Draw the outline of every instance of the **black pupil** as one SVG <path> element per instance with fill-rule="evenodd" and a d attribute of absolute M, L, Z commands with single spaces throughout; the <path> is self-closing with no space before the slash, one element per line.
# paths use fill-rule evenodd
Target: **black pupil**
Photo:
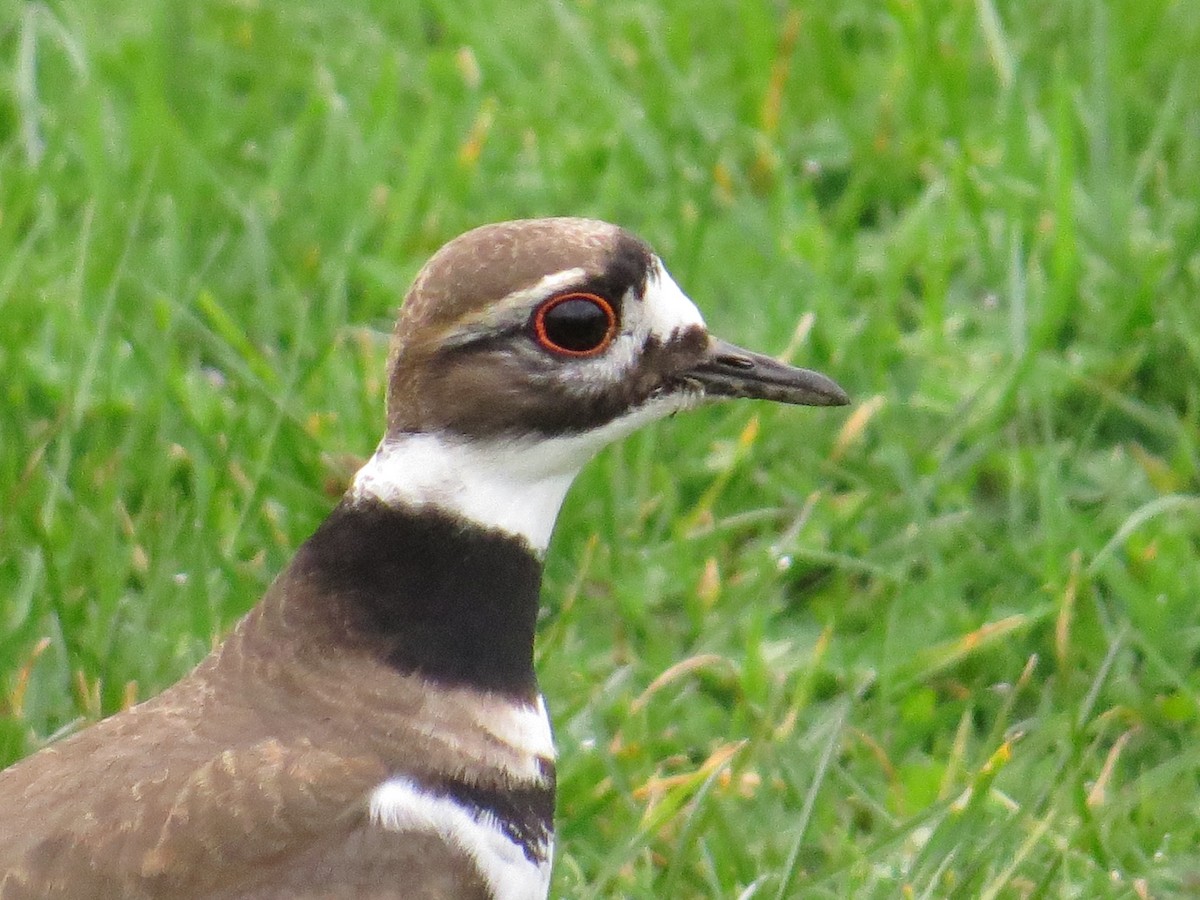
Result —
<path fill-rule="evenodd" d="M 571 298 L 558 303 L 544 313 L 542 323 L 546 337 L 557 347 L 570 352 L 585 352 L 594 350 L 603 344 L 608 334 L 610 324 L 607 312 L 597 302 L 584 298 Z"/>

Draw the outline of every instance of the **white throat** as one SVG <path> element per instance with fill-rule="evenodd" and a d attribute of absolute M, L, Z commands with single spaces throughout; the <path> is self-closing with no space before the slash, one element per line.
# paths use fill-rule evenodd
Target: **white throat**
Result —
<path fill-rule="evenodd" d="M 421 433 L 385 438 L 367 464 L 356 474 L 351 491 L 352 498 L 373 497 L 387 503 L 439 509 L 477 524 L 522 537 L 539 553 L 546 550 L 559 508 L 579 467 L 549 472 L 528 458 L 536 454 L 536 445 L 521 446 L 510 442 L 471 442 L 435 433 Z"/>
<path fill-rule="evenodd" d="M 443 433 L 413 433 L 386 436 L 365 466 L 357 473 L 350 491 L 351 501 L 372 497 L 385 503 L 437 509 L 486 528 L 495 529 L 524 539 L 537 554 L 545 554 L 564 497 L 577 473 L 600 449 L 649 423 L 694 404 L 700 398 L 687 392 L 676 392 L 644 404 L 596 429 L 563 436 L 474 439 Z M 578 368 L 575 378 L 586 387 L 589 381 L 603 382 L 623 378 L 650 338 L 665 342 L 681 329 L 704 326 L 700 313 L 656 258 L 640 297 L 627 299 L 624 329 L 607 354 Z M 539 293 L 579 275 L 576 269 L 543 280 L 536 288 Z M 512 295 L 522 310 L 528 303 L 528 290 Z"/>
<path fill-rule="evenodd" d="M 540 555 L 547 549 L 557 515 L 574 477 L 599 449 L 647 424 L 689 404 L 689 398 L 677 396 L 649 403 L 595 430 L 562 437 L 476 440 L 435 433 L 406 434 L 386 437 L 368 462 L 357 472 L 350 490 L 351 500 L 371 497 L 390 504 L 439 509 L 470 522 L 522 538 Z"/>

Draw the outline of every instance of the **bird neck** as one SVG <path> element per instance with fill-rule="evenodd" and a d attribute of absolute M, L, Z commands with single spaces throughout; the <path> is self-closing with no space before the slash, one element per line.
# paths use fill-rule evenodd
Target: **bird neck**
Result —
<path fill-rule="evenodd" d="M 376 656 L 380 662 L 404 674 L 417 674 L 436 683 L 498 693 L 531 703 L 538 695 L 532 660 L 542 567 L 537 556 L 523 539 L 464 521 L 461 517 L 429 506 L 417 508 L 367 497 L 345 499 L 301 548 L 284 578 L 285 620 L 306 620 L 318 629 L 317 641 Z"/>
<path fill-rule="evenodd" d="M 539 556 L 545 553 L 561 504 L 577 472 L 605 441 L 589 435 L 539 439 L 505 438 L 472 439 L 435 432 L 390 434 L 356 476 L 348 497 L 354 501 L 380 501 L 390 506 L 440 510 L 483 531 L 497 531 L 520 539 Z"/>

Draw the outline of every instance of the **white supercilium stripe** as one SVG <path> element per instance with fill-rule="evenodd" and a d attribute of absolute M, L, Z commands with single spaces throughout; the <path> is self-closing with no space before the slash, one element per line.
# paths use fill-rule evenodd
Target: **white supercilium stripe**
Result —
<path fill-rule="evenodd" d="M 492 814 L 484 812 L 473 815 L 452 799 L 422 790 L 409 779 L 397 776 L 386 780 L 371 793 L 369 809 L 371 820 L 381 827 L 398 832 L 417 831 L 437 834 L 449 843 L 460 848 L 471 857 L 487 885 L 493 900 L 543 900 L 547 897 L 551 870 L 552 846 L 547 846 L 541 862 L 530 861 L 522 848 L 505 834 Z"/>

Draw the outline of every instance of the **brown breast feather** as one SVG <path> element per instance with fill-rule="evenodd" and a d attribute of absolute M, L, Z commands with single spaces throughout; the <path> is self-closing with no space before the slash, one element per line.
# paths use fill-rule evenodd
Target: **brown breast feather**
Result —
<path fill-rule="evenodd" d="M 279 648 L 280 611 L 270 596 L 196 672 L 156 698 L 61 741 L 0 774 L 0 899 L 214 898 L 487 898 L 487 893 L 470 860 L 432 835 L 391 833 L 369 822 L 369 793 L 392 773 L 457 767 L 488 784 L 488 769 L 477 760 L 453 760 L 444 744 L 427 745 L 420 734 L 428 725 L 418 711 L 429 704 L 429 687 L 376 669 L 369 660 L 337 657 L 315 666 L 312 658 L 298 659 Z M 267 630 L 276 644 L 272 654 L 258 646 Z M 445 711 L 454 721 L 456 703 Z"/>

